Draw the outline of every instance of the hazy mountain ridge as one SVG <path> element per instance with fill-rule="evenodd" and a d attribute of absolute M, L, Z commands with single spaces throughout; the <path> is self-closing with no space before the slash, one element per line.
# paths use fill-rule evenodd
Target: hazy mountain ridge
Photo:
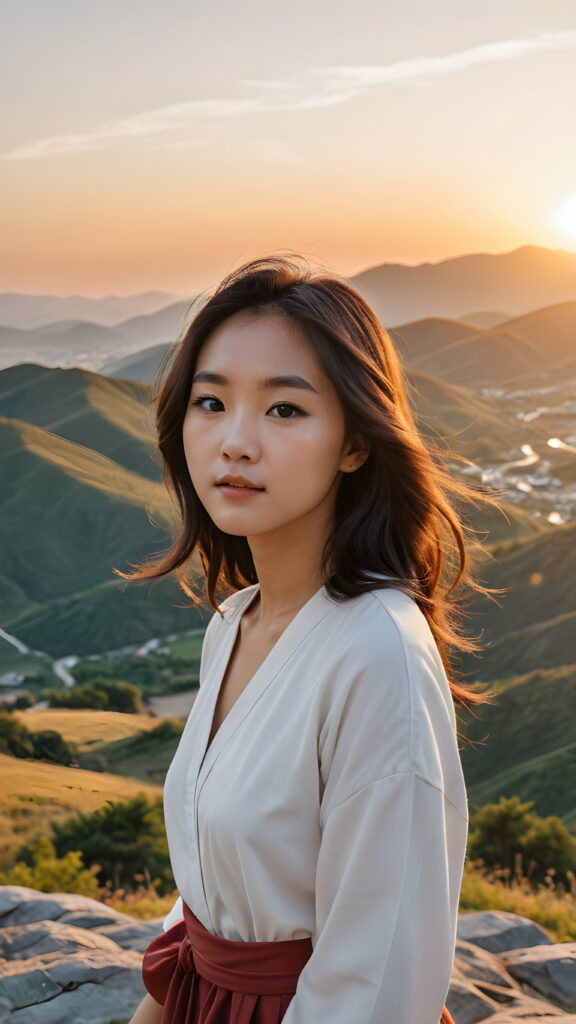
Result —
<path fill-rule="evenodd" d="M 111 326 L 129 317 L 153 312 L 171 303 L 175 297 L 169 293 L 156 290 L 149 291 L 124 297 L 111 295 L 95 299 L 80 295 L 63 296 L 16 293 L 0 293 L 0 324 L 17 328 L 32 328 L 58 321 L 70 319 L 86 319 L 98 324 Z"/>
<path fill-rule="evenodd" d="M 527 245 L 510 252 L 495 254 L 473 254 L 447 259 L 434 264 L 426 263 L 411 267 L 401 264 L 381 264 L 354 276 L 350 280 L 373 307 L 383 323 L 392 325 L 425 317 L 463 318 L 466 310 L 491 310 L 503 308 L 516 317 L 536 308 L 576 299 L 576 253 L 560 249 L 555 250 Z"/>
<path fill-rule="evenodd" d="M 576 253 L 525 246 L 508 253 L 461 256 L 434 264 L 427 263 L 414 267 L 398 264 L 382 264 L 349 279 L 373 306 L 381 321 L 397 338 L 401 349 L 404 337 L 409 348 L 417 338 L 415 355 L 426 350 L 440 348 L 478 336 L 477 331 L 509 330 L 509 324 L 551 306 L 576 302 Z M 194 299 L 163 303 L 153 311 L 137 308 L 140 296 L 132 296 L 136 308 L 133 315 L 118 318 L 109 334 L 99 323 L 99 331 L 90 332 L 86 323 L 75 332 L 68 321 L 79 316 L 72 313 L 56 318 L 65 323 L 53 324 L 46 330 L 36 324 L 36 330 L 30 334 L 0 326 L 0 366 L 6 366 L 18 361 L 34 361 L 65 366 L 81 365 L 91 369 L 114 373 L 114 363 L 146 347 L 173 342 L 180 335 L 193 304 Z M 463 310 L 477 310 L 469 316 L 490 318 L 492 324 L 476 327 L 466 321 Z M 531 341 L 531 325 L 516 322 L 513 330 L 525 341 Z M 509 309 L 513 318 L 512 322 L 493 310 L 502 308 Z M 2 313 L 4 296 L 0 295 L 0 325 L 3 321 Z M 437 372 L 429 365 L 420 367 L 430 372 Z M 90 303 L 107 300 L 86 300 Z"/>

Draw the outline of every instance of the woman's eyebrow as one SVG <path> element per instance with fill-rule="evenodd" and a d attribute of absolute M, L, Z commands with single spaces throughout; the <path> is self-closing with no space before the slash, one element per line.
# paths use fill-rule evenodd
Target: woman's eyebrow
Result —
<path fill-rule="evenodd" d="M 266 378 L 258 382 L 258 387 L 264 389 L 283 388 L 291 388 L 303 390 L 318 394 L 317 390 L 312 384 L 302 377 L 298 375 L 279 375 Z M 222 374 L 211 371 L 201 371 L 193 376 L 192 384 L 203 382 L 217 384 L 224 386 L 229 385 L 229 379 Z"/>

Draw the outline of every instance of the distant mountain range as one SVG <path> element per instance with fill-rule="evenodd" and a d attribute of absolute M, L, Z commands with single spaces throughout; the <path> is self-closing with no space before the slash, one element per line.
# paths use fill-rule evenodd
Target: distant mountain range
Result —
<path fill-rule="evenodd" d="M 517 316 L 541 307 L 576 299 L 576 252 L 526 245 L 507 253 L 491 254 L 472 254 L 444 260 L 434 264 L 424 263 L 413 267 L 386 263 L 369 269 L 355 276 L 351 282 L 373 306 L 381 321 L 387 326 L 425 317 L 444 317 L 466 320 L 467 310 L 507 310 L 507 316 Z"/>
<path fill-rule="evenodd" d="M 139 294 L 122 297 L 112 295 L 95 299 L 79 295 L 66 296 L 42 295 L 19 293 L 0 293 L 0 324 L 17 328 L 32 328 L 64 320 L 87 320 L 100 325 L 114 325 L 130 317 L 151 313 L 173 302 L 176 297 L 169 293 L 158 291 L 149 291 Z"/>
<path fill-rule="evenodd" d="M 526 246 L 507 254 L 465 256 L 416 267 L 384 263 L 350 280 L 373 305 L 410 367 L 468 387 L 518 381 L 518 385 L 532 386 L 576 374 L 576 253 Z M 78 318 L 77 312 L 84 299 L 58 299 L 56 308 L 66 312 L 66 319 L 23 329 L 25 301 L 30 301 L 33 318 L 37 318 L 46 297 L 0 296 L 0 368 L 24 361 L 97 370 L 111 376 L 150 382 L 162 348 L 179 337 L 192 310 L 192 301 L 179 301 L 152 310 L 138 307 L 159 303 L 163 293 L 148 293 L 123 299 L 84 300 L 100 317 L 100 323 Z M 130 302 L 135 314 L 103 325 L 102 318 L 126 309 Z M 13 316 L 9 325 L 3 324 L 3 311 Z M 20 329 L 14 327 L 19 307 Z M 105 304 L 98 313 L 95 303 Z"/>
<path fill-rule="evenodd" d="M 388 329 L 406 366 L 454 384 L 473 388 L 494 386 L 517 387 L 539 387 L 576 377 L 576 300 L 552 306 L 506 321 L 504 325 L 482 328 L 457 320 L 427 318 Z M 153 346 L 101 365 L 100 372 L 113 377 L 151 382 L 162 356 L 168 347 L 167 343 Z"/>

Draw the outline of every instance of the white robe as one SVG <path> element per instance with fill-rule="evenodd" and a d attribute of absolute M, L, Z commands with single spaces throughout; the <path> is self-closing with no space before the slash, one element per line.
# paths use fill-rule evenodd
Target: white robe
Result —
<path fill-rule="evenodd" d="M 203 645 L 199 691 L 165 781 L 164 808 L 172 868 L 180 897 L 163 923 L 165 930 L 182 917 L 182 897 L 209 931 L 232 940 L 269 941 L 312 937 L 313 952 L 301 975 L 282 1024 L 438 1024 L 450 982 L 455 946 L 459 895 L 466 849 L 468 818 L 467 796 L 457 742 L 454 706 L 441 658 L 426 620 L 416 603 L 397 588 L 380 588 L 338 604 L 323 587 L 299 610 L 239 697 L 206 750 L 217 698 L 242 614 L 260 587 L 258 583 L 229 596 L 209 622 Z"/>

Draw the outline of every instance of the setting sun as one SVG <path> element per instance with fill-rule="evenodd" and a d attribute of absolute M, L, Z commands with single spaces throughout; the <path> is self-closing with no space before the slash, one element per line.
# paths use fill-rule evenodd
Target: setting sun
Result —
<path fill-rule="evenodd" d="M 556 215 L 556 221 L 561 230 L 568 234 L 576 235 L 576 194 L 565 199 L 558 209 Z"/>

